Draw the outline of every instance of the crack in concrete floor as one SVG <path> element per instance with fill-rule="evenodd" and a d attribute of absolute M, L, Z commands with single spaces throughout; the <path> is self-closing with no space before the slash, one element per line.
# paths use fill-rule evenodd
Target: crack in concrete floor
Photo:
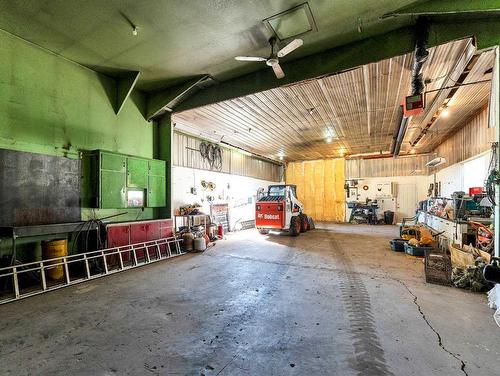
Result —
<path fill-rule="evenodd" d="M 460 368 L 463 373 L 467 376 L 469 376 L 466 370 L 466 364 L 459 356 L 459 355 L 447 349 L 444 345 L 442 337 L 439 332 L 435 329 L 426 316 L 422 308 L 418 302 L 418 298 L 404 282 L 400 280 L 396 280 L 401 283 L 408 292 L 413 298 L 413 303 L 417 308 L 422 318 L 426 324 L 436 335 L 438 340 L 438 344 L 440 348 L 441 348 L 447 353 L 454 358 L 460 362 Z"/>

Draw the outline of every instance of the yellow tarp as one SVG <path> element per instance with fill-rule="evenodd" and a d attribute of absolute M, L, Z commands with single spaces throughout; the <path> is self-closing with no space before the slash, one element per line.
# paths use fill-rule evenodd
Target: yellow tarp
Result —
<path fill-rule="evenodd" d="M 316 221 L 328 221 L 343 222 L 345 218 L 344 171 L 344 158 L 335 159 L 295 162 L 288 163 L 286 171 L 286 184 L 297 184 L 297 190 L 298 198 L 304 206 L 305 213 L 310 216 Z"/>

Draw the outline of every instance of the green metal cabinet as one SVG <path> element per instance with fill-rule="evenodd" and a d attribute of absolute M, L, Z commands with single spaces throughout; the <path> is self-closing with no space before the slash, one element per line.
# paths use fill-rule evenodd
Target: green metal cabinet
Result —
<path fill-rule="evenodd" d="M 147 203 L 147 207 L 162 207 L 166 206 L 166 166 L 165 161 L 157 160 L 149 160 Z"/>
<path fill-rule="evenodd" d="M 100 165 L 99 192 L 99 208 L 127 208 L 126 189 L 126 157 L 121 155 L 101 152 L 99 156 Z"/>
<path fill-rule="evenodd" d="M 148 186 L 148 171 L 149 165 L 148 160 L 128 157 L 127 160 L 127 187 L 132 188 L 139 188 L 146 189 Z"/>
<path fill-rule="evenodd" d="M 82 165 L 82 175 L 84 186 L 81 204 L 104 209 L 123 209 L 128 207 L 128 191 L 145 191 L 144 203 L 145 207 L 166 207 L 166 193 L 167 189 L 166 172 L 166 165 L 165 161 L 135 157 L 98 150 L 85 154 Z"/>

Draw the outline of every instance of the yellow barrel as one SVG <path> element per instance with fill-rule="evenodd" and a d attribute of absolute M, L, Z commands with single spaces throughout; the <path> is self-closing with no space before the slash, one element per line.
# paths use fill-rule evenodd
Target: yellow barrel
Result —
<path fill-rule="evenodd" d="M 42 244 L 42 257 L 44 260 L 49 259 L 67 256 L 68 254 L 68 243 L 67 239 L 59 239 L 61 240 L 43 241 Z M 50 267 L 50 266 L 45 269 L 46 276 L 53 280 L 61 280 L 64 276 L 64 269 L 63 265 L 57 265 Z M 57 260 L 57 261 L 45 263 L 45 265 L 57 264 L 61 262 L 61 260 Z"/>

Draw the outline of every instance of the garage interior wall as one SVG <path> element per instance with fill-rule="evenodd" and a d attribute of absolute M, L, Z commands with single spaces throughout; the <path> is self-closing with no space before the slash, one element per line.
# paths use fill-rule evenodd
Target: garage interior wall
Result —
<path fill-rule="evenodd" d="M 146 102 L 145 95 L 138 91 L 133 91 L 119 115 L 115 115 L 114 107 L 116 92 L 116 81 L 111 78 L 63 58 L 4 31 L 0 32 L 0 148 L 35 153 L 73 158 L 78 158 L 80 151 L 100 149 L 147 158 L 153 158 L 153 124 L 146 121 L 144 117 Z M 100 218 L 113 214 L 127 212 L 115 219 L 121 221 L 140 219 L 152 219 L 155 215 L 154 210 L 149 208 L 120 210 L 114 209 L 99 209 L 81 208 L 82 221 L 94 216 Z M 24 252 L 31 255 L 40 255 L 40 238 L 23 238 L 18 240 L 17 248 L 20 255 Z M 0 256 L 4 252 L 10 255 L 10 246 L 3 242 L 0 246 Z"/>
<path fill-rule="evenodd" d="M 173 135 L 172 201 L 172 207 L 174 211 L 181 206 L 198 203 L 204 213 L 210 214 L 210 204 L 206 197 L 212 195 L 215 199 L 214 203 L 228 203 L 230 228 L 234 228 L 237 223 L 255 220 L 255 206 L 257 191 L 262 188 L 266 190 L 269 185 L 283 182 L 283 167 L 277 164 L 244 154 L 237 150 L 221 147 L 222 153 L 222 165 L 220 171 L 211 170 L 209 163 L 201 158 L 199 151 L 200 143 L 209 141 L 176 131 Z M 216 183 L 213 191 L 206 191 L 201 185 L 201 181 Z"/>
<path fill-rule="evenodd" d="M 283 180 L 283 167 L 276 163 L 256 157 L 232 148 L 221 146 L 222 156 L 222 164 L 219 172 L 245 176 L 270 181 L 277 182 Z M 202 142 L 214 143 L 213 142 L 177 131 L 173 131 L 173 153 L 172 160 L 174 166 L 178 166 L 206 170 L 212 170 L 208 162 L 200 157 L 199 149 Z"/>
<path fill-rule="evenodd" d="M 386 210 L 392 210 L 396 212 L 396 221 L 400 221 L 404 217 L 409 216 L 413 213 L 418 201 L 426 199 L 429 184 L 434 182 L 434 173 L 436 182 L 441 182 L 441 196 L 450 197 L 454 191 L 462 191 L 467 192 L 470 187 L 482 186 L 487 176 L 491 155 L 491 144 L 496 141 L 497 128 L 490 128 L 488 122 L 488 108 L 484 107 L 476 114 L 459 130 L 450 136 L 431 153 L 427 155 L 407 156 L 397 158 L 363 159 L 356 159 L 346 160 L 346 179 L 362 179 L 359 185 L 366 185 L 370 187 L 378 183 L 391 182 L 396 185 L 394 202 L 383 202 L 381 209 Z M 425 163 L 437 156 L 446 158 L 446 163 L 433 169 L 426 167 Z M 416 202 L 404 208 L 398 208 L 398 200 L 402 201 L 402 193 L 407 197 L 409 192 Z M 367 198 L 374 199 L 374 194 L 369 188 L 366 192 L 360 189 L 358 200 L 363 201 Z M 397 188 L 404 185 L 405 191 Z M 346 221 L 350 213 L 347 209 Z"/>
<path fill-rule="evenodd" d="M 100 149 L 147 158 L 153 158 L 153 125 L 144 119 L 145 95 L 134 90 L 119 115 L 115 114 L 113 105 L 116 99 L 116 82 L 111 78 L 79 65 L 8 33 L 0 31 L 0 112 L 0 148 L 74 158 L 78 157 L 80 151 Z M 126 215 L 120 216 L 120 220 L 134 219 L 139 215 L 142 219 L 154 217 L 152 209 L 146 208 L 143 213 L 140 209 L 130 209 Z M 120 211 L 111 209 L 101 210 L 96 209 L 94 214 L 100 218 Z M 93 210 L 82 208 L 82 220 L 94 215 Z"/>
<path fill-rule="evenodd" d="M 207 195 L 215 197 L 214 204 L 223 203 L 228 203 L 230 228 L 233 229 L 237 223 L 255 220 L 255 206 L 257 191 L 261 188 L 266 189 L 269 185 L 279 183 L 276 181 L 269 181 L 250 177 L 193 168 L 174 166 L 172 170 L 172 189 L 173 193 L 172 198 L 172 206 L 174 210 L 182 206 L 196 203 L 201 205 L 201 210 L 205 213 L 210 214 L 210 204 L 207 199 Z M 214 191 L 208 191 L 203 189 L 201 185 L 201 181 L 212 182 L 216 186 Z M 196 189 L 196 193 L 192 193 L 192 188 Z"/>
<path fill-rule="evenodd" d="M 467 160 L 490 150 L 492 142 L 497 141 L 496 134 L 498 127 L 489 127 L 489 113 L 487 105 L 477 113 L 459 130 L 438 146 L 434 151 L 437 155 L 446 158 L 446 163 L 438 167 L 438 171 L 446 168 L 460 162 Z"/>
<path fill-rule="evenodd" d="M 340 222 L 344 221 L 345 211 L 344 186 L 345 177 L 344 174 L 344 158 L 331 159 L 308 161 L 292 162 L 288 163 L 286 171 L 286 184 L 297 184 L 297 193 L 299 201 L 303 203 L 306 214 L 310 216 L 316 221 L 331 221 Z"/>

